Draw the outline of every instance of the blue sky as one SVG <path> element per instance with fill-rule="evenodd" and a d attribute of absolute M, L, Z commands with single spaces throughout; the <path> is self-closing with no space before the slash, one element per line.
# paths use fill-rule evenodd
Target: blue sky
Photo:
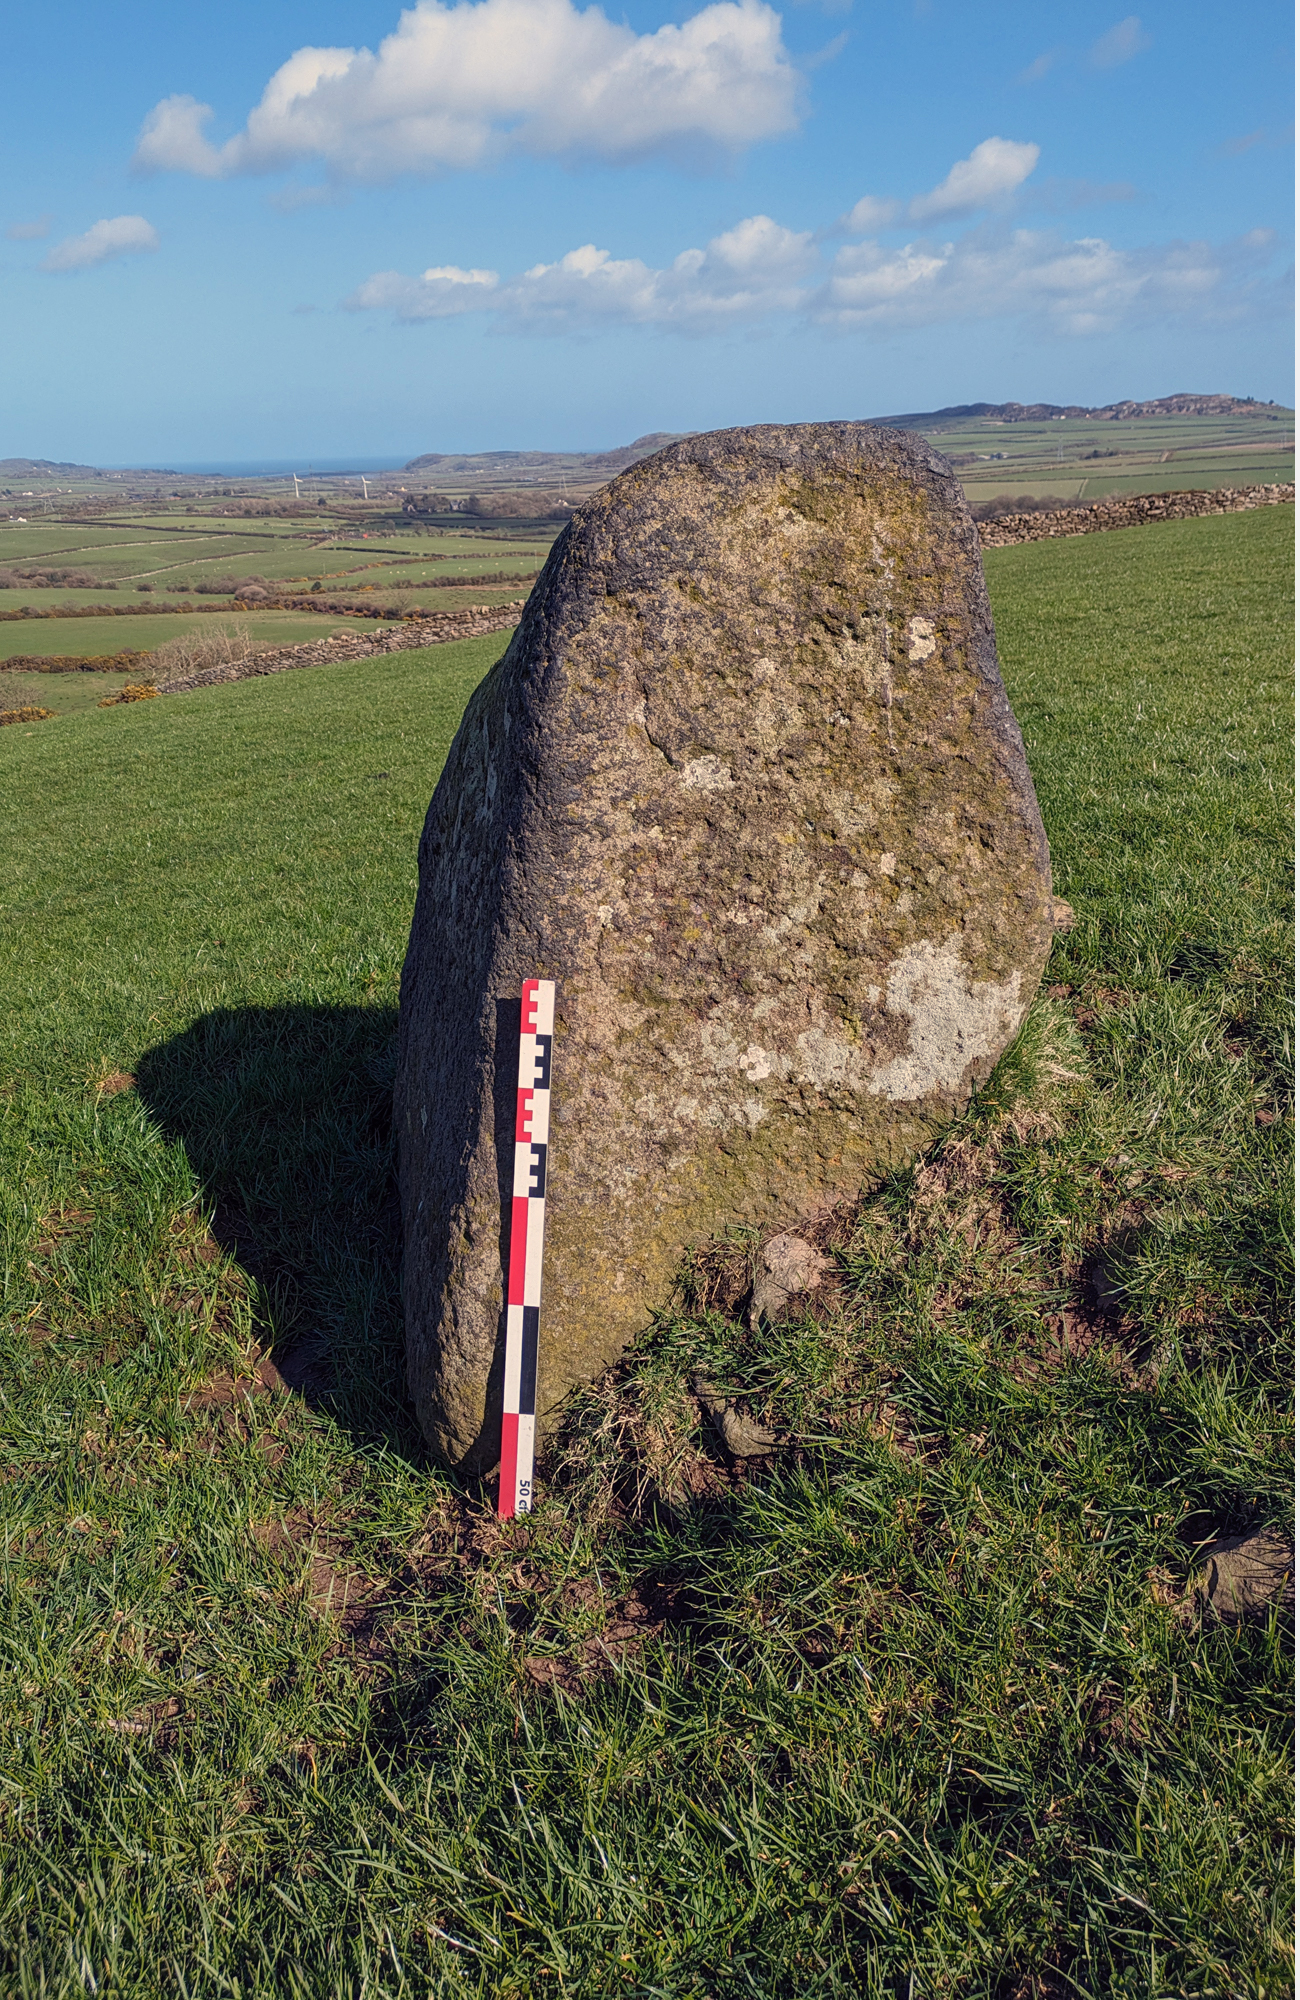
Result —
<path fill-rule="evenodd" d="M 381 0 L 225 0 L 221 8 L 74 4 L 11 15 L 1 249 L 11 361 L 4 374 L 0 452 L 109 464 L 301 457 L 305 465 L 440 449 L 604 448 L 652 430 L 873 415 L 982 399 L 1094 403 L 1192 388 L 1291 401 L 1291 15 L 1281 4 L 1092 0 L 1061 7 L 1020 0 L 826 0 L 771 6 L 764 0 L 639 0 L 624 13 L 558 0 L 427 0 L 406 10 Z"/>

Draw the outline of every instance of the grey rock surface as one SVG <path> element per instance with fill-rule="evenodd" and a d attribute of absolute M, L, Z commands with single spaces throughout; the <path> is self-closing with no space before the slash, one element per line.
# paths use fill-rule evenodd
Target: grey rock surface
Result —
<path fill-rule="evenodd" d="M 1052 910 L 1047 848 L 1018 730 L 1002 688 L 976 534 L 948 463 L 916 436 L 861 425 L 829 424 L 722 432 L 689 439 L 630 469 L 581 509 L 558 539 L 506 654 L 472 696 L 430 807 L 420 850 L 420 886 L 403 980 L 396 1120 L 403 1215 L 409 1379 L 423 1428 L 441 1458 L 483 1472 L 495 1461 L 499 1430 L 504 1222 L 510 1179 L 519 987 L 527 975 L 558 981 L 538 1414 L 615 1359 L 662 1301 L 685 1248 L 736 1223 L 776 1231 L 858 1192 L 929 1142 L 988 1073 L 1031 1001 L 1051 942 Z"/>
<path fill-rule="evenodd" d="M 700 1375 L 693 1379 L 692 1389 L 723 1445 L 733 1458 L 745 1458 L 765 1455 L 778 1444 L 778 1434 L 772 1429 L 743 1412 L 734 1399 L 727 1398 L 716 1385 Z"/>
<path fill-rule="evenodd" d="M 818 1287 L 831 1264 L 810 1242 L 793 1234 L 781 1233 L 769 1240 L 760 1256 L 750 1302 L 749 1319 L 750 1329 L 757 1330 L 763 1318 L 774 1319 L 798 1297 Z"/>

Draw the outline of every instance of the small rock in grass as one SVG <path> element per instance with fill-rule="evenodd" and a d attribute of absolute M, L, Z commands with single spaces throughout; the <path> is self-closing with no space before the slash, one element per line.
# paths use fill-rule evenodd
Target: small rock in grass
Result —
<path fill-rule="evenodd" d="M 736 1458 L 761 1456 L 772 1450 L 778 1441 L 777 1432 L 738 1411 L 734 1401 L 728 1398 L 703 1376 L 695 1376 L 692 1385 L 693 1391 L 728 1452 Z"/>
<path fill-rule="evenodd" d="M 793 1299 L 818 1287 L 825 1272 L 830 1268 L 829 1261 L 808 1241 L 793 1234 L 781 1234 L 771 1239 L 764 1249 L 751 1296 L 749 1326 L 756 1331 L 762 1319 L 775 1320 Z"/>
<path fill-rule="evenodd" d="M 1274 1527 L 1251 1534 L 1224 1537 L 1200 1551 L 1204 1565 L 1188 1604 L 1203 1611 L 1207 1615 L 1224 1622 L 1261 1622 L 1276 1601 L 1284 1609 L 1294 1608 L 1294 1548 L 1286 1536 Z"/>

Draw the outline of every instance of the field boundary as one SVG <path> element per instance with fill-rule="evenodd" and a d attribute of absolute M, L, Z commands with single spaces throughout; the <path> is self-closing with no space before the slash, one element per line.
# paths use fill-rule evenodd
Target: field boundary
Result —
<path fill-rule="evenodd" d="M 982 547 L 1004 547 L 1022 542 L 1150 524 L 1155 522 L 1234 513 L 1295 501 L 1294 482 L 1106 498 L 1088 505 L 1041 512 L 1006 514 L 978 523 Z"/>
<path fill-rule="evenodd" d="M 515 626 L 526 599 L 520 598 L 499 606 L 473 606 L 457 611 L 407 618 L 398 629 L 388 629 L 372 637 L 337 637 L 269 649 L 237 663 L 231 663 L 171 679 L 158 685 L 158 694 L 176 694 L 208 686 L 287 671 L 296 668 L 344 662 L 483 635 Z"/>
<path fill-rule="evenodd" d="M 497 606 L 473 606 L 451 612 L 409 615 L 399 627 L 371 636 L 329 638 L 270 649 L 244 660 L 173 678 L 158 685 L 158 694 L 171 694 L 306 667 L 344 662 L 482 635 L 514 626 L 527 599 L 521 597 Z M 1042 513 L 1005 515 L 977 524 L 982 548 L 997 548 L 1034 540 L 1065 537 L 1172 520 L 1230 514 L 1295 501 L 1295 483 L 1131 496 Z"/>

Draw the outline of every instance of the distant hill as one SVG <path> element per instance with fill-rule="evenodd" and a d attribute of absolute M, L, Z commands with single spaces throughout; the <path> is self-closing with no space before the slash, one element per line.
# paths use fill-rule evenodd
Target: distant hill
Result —
<path fill-rule="evenodd" d="M 29 458 L 16 457 L 0 459 L 0 478 L 37 475 L 48 476 L 58 475 L 86 477 L 98 476 L 96 468 L 73 463 L 55 462 Z"/>
<path fill-rule="evenodd" d="M 0 458 L 0 479 L 28 477 L 69 477 L 79 479 L 120 479 L 127 476 L 123 471 L 105 472 L 102 468 L 71 462 L 58 462 L 22 457 Z M 178 477 L 176 473 L 165 468 L 130 468 L 133 476 Z"/>
<path fill-rule="evenodd" d="M 1046 421 L 1059 418 L 1118 421 L 1167 416 L 1229 416 L 1261 413 L 1278 406 L 1221 394 L 1176 393 L 1165 398 L 1143 401 L 1124 401 L 1101 407 L 1063 406 L 1041 403 L 1026 406 L 1013 402 L 999 404 L 983 403 L 947 407 L 936 411 L 907 413 L 873 418 L 865 420 L 878 426 L 928 431 L 950 428 L 974 418 L 991 418 L 1005 423 Z"/>
<path fill-rule="evenodd" d="M 441 474 L 534 472 L 552 470 L 561 465 L 585 472 L 617 472 L 694 433 L 658 433 L 644 435 L 629 445 L 598 453 L 569 452 L 497 451 L 466 455 L 427 453 L 410 460 L 402 469 L 408 473 L 437 470 Z"/>

